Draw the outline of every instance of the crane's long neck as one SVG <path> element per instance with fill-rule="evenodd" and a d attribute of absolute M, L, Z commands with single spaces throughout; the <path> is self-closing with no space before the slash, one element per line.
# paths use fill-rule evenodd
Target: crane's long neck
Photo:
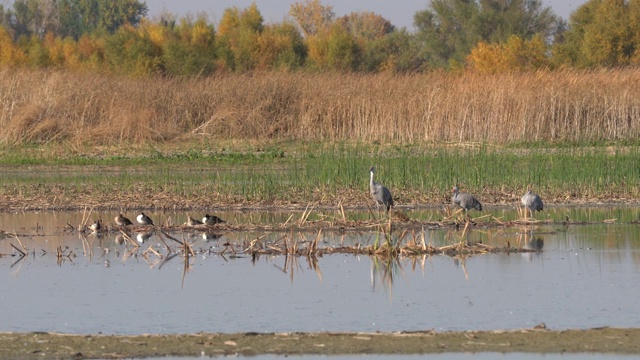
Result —
<path fill-rule="evenodd" d="M 370 187 L 373 187 L 375 185 L 374 178 L 374 172 L 372 169 L 370 172 Z"/>

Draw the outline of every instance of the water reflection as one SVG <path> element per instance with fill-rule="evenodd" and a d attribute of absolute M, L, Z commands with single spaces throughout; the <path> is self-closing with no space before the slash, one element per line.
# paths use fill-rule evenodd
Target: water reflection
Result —
<path fill-rule="evenodd" d="M 381 284 L 388 293 L 390 302 L 393 300 L 393 285 L 394 279 L 402 269 L 399 257 L 387 257 L 383 258 L 376 256 L 371 256 L 371 281 L 372 289 L 375 291 L 379 283 Z"/>
<path fill-rule="evenodd" d="M 135 238 L 137 242 L 137 243 L 142 244 L 148 240 L 153 234 L 152 232 L 148 231 L 144 232 L 138 232 L 135 234 Z"/>
<path fill-rule="evenodd" d="M 211 331 L 357 331 L 509 329 L 535 326 L 543 321 L 551 328 L 607 326 L 640 326 L 640 311 L 635 303 L 640 291 L 631 285 L 640 277 L 640 228 L 636 223 L 552 224 L 452 230 L 418 229 L 395 231 L 387 238 L 374 231 L 328 232 L 200 231 L 146 232 L 141 244 L 135 232 L 77 232 L 77 218 L 62 214 L 19 215 L 1 214 L 0 225 L 5 230 L 0 241 L 0 282 L 6 298 L 19 305 L 16 309 L 1 308 L 2 331 L 39 331 L 127 333 L 165 333 Z M 536 251 L 529 253 L 468 256 L 414 256 L 403 253 L 391 257 L 344 254 L 293 256 L 292 249 L 359 247 L 387 241 L 392 245 L 454 246 L 460 243 L 520 247 Z M 268 249 L 274 247 L 283 252 L 253 256 L 247 249 Z M 621 217 L 632 217 L 638 212 L 607 209 L 599 218 L 618 212 Z M 184 303 L 189 303 L 193 311 L 184 312 Z M 114 304 L 146 304 L 122 307 Z"/>

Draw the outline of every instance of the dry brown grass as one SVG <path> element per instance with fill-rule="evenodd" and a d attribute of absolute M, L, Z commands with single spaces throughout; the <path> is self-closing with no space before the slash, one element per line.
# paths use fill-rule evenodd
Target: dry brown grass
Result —
<path fill-rule="evenodd" d="M 103 144 L 138 143 L 184 140 L 206 136 L 228 139 L 257 139 L 348 140 L 399 142 L 457 142 L 478 141 L 497 142 L 567 140 L 574 141 L 632 139 L 640 136 L 640 70 L 562 71 L 504 75 L 451 74 L 392 75 L 273 73 L 242 75 L 222 75 L 204 79 L 120 78 L 92 73 L 73 73 L 53 71 L 0 70 L 0 143 L 11 144 L 65 142 L 81 144 Z"/>

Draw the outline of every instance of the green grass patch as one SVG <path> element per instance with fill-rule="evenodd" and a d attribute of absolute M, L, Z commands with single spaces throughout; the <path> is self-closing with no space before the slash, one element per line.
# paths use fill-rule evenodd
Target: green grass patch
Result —
<path fill-rule="evenodd" d="M 57 151 L 44 152 L 39 149 L 22 149 L 11 154 L 3 148 L 1 158 L 0 188 L 6 193 L 17 193 L 24 185 L 36 193 L 38 187 L 60 186 L 62 192 L 81 192 L 88 187 L 105 194 L 112 192 L 165 193 L 190 199 L 209 195 L 221 201 L 269 201 L 312 202 L 324 197 L 329 201 L 349 191 L 363 194 L 362 199 L 368 199 L 369 166 L 377 166 L 376 180 L 387 186 L 401 203 L 440 202 L 447 198 L 453 185 L 458 183 L 463 190 L 479 194 L 492 194 L 494 198 L 507 193 L 524 193 L 528 184 L 545 197 L 637 197 L 640 180 L 640 147 L 577 147 L 513 149 L 486 146 L 460 147 L 403 145 L 399 146 L 342 143 L 326 144 L 311 143 L 256 146 L 238 149 L 224 148 L 215 149 L 194 147 L 184 150 L 138 150 L 124 154 L 117 153 L 109 156 L 97 152 L 91 155 Z"/>

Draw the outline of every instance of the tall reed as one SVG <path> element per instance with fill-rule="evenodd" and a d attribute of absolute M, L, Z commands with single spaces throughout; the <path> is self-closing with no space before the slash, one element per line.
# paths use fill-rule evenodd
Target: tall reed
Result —
<path fill-rule="evenodd" d="M 90 73 L 17 70 L 0 70 L 0 144 L 50 143 L 97 144 L 148 143 L 197 139 L 265 139 L 382 141 L 386 143 L 445 142 L 485 142 L 494 143 L 572 141 L 636 140 L 640 134 L 640 72 L 635 69 L 587 71 L 571 70 L 504 75 L 454 74 L 439 73 L 403 75 L 381 74 L 355 74 L 259 73 L 244 75 L 227 74 L 204 78 L 123 78 Z"/>

